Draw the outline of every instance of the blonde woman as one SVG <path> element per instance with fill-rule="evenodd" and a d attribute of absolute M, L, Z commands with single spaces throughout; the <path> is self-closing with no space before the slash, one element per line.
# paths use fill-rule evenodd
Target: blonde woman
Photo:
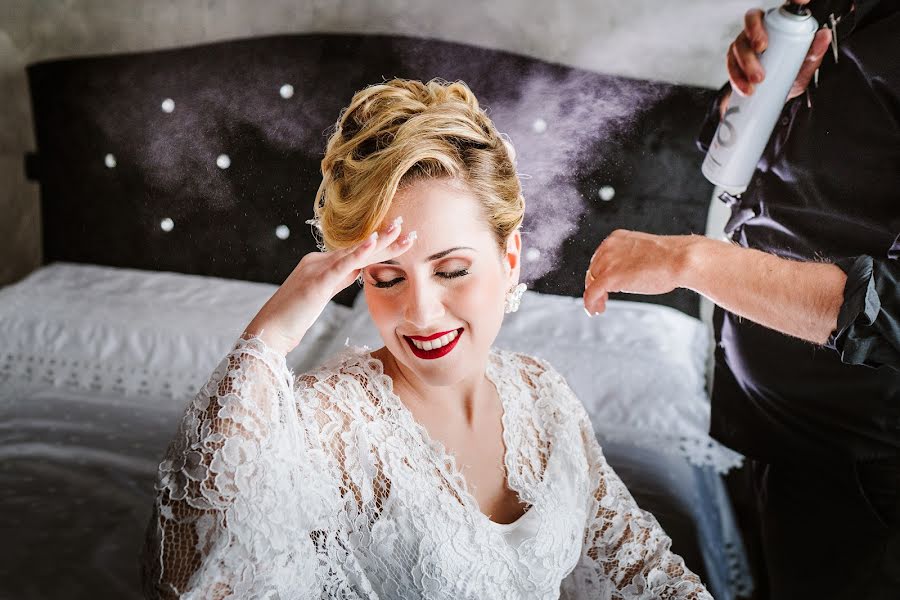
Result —
<path fill-rule="evenodd" d="M 144 578 L 148 596 L 167 598 L 472 598 L 711 598 L 703 586 L 670 549 L 670 541 L 651 514 L 641 511 L 603 456 L 583 406 L 557 372 L 541 359 L 491 348 L 505 313 L 518 308 L 523 203 L 512 147 L 501 137 L 464 82 L 394 80 L 359 91 L 340 117 L 322 162 L 323 180 L 315 203 L 324 251 L 307 255 L 259 312 L 191 404 L 159 470 L 158 493 L 144 557 Z M 381 349 L 348 348 L 310 372 L 295 376 L 286 368 L 285 355 L 298 345 L 330 299 L 361 277 L 371 316 L 385 342 Z"/>

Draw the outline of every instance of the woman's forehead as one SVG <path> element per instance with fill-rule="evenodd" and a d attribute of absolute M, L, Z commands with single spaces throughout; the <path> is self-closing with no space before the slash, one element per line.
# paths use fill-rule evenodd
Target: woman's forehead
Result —
<path fill-rule="evenodd" d="M 422 243 L 417 242 L 421 247 L 432 243 L 423 239 L 426 234 L 439 244 L 456 239 L 462 246 L 465 239 L 472 237 L 480 238 L 483 233 L 491 231 L 484 217 L 480 201 L 471 192 L 461 185 L 443 180 L 422 180 L 406 187 L 397 193 L 382 225 L 384 227 L 399 216 L 403 218 L 403 231 L 416 230 Z"/>

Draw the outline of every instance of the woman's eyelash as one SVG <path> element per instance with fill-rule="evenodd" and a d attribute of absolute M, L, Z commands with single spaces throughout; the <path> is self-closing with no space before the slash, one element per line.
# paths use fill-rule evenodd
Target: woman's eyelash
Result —
<path fill-rule="evenodd" d="M 439 274 L 438 275 L 447 279 L 451 279 L 463 276 L 468 274 L 468 269 L 463 268 L 457 271 L 446 273 L 448 272 L 439 272 L 435 274 Z"/>
<path fill-rule="evenodd" d="M 436 275 L 446 279 L 451 279 L 467 275 L 470 272 L 465 268 L 452 272 L 436 272 Z M 380 288 L 388 288 L 403 280 L 399 277 L 392 280 L 384 282 L 374 282 L 375 287 Z"/>
<path fill-rule="evenodd" d="M 382 282 L 376 281 L 372 284 L 377 288 L 387 288 L 391 287 L 401 280 L 403 278 L 396 278 L 386 282 Z"/>

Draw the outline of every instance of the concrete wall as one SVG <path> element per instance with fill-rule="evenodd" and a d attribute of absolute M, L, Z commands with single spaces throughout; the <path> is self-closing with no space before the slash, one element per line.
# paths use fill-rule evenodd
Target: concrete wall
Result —
<path fill-rule="evenodd" d="M 451 40 L 512 51 L 611 74 L 714 87 L 725 81 L 724 50 L 741 27 L 744 12 L 755 4 L 750 0 L 624 0 L 561 0 L 550 2 L 529 0 L 247 0 L 0 0 L 0 227 L 0 286 L 17 281 L 40 265 L 40 218 L 37 186 L 24 180 L 23 153 L 35 149 L 24 66 L 43 59 L 172 47 L 228 39 L 290 32 L 352 32 L 397 33 Z"/>

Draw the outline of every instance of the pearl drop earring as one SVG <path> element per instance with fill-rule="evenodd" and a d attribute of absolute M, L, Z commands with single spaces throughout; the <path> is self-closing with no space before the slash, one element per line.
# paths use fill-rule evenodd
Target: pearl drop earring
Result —
<path fill-rule="evenodd" d="M 520 282 L 519 284 L 509 289 L 505 297 L 505 313 L 513 313 L 518 310 L 522 296 L 527 288 L 526 284 Z"/>

